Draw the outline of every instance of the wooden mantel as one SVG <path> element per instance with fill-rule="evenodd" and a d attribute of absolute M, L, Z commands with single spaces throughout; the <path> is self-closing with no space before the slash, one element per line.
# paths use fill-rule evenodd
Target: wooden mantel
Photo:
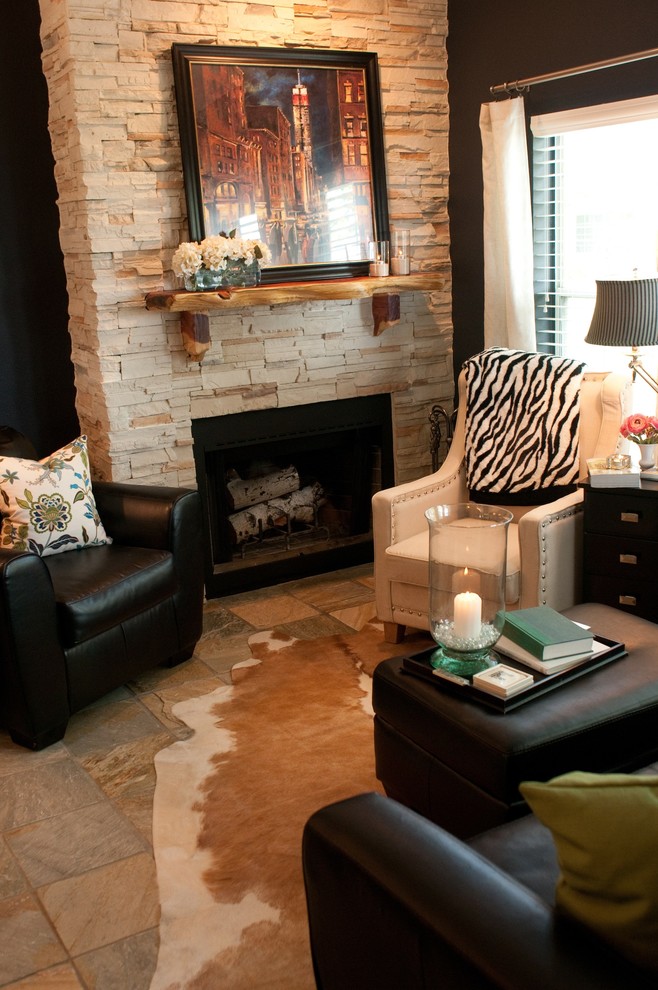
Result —
<path fill-rule="evenodd" d="M 443 279 L 436 273 L 402 276 L 372 277 L 306 282 L 290 282 L 252 287 L 224 289 L 217 291 L 192 292 L 181 290 L 166 290 L 150 292 L 146 297 L 146 309 L 174 312 L 206 312 L 227 309 L 241 309 L 245 307 L 289 304 L 313 300 L 332 300 L 370 297 L 375 295 L 419 291 L 431 291 L 443 288 Z"/>
<path fill-rule="evenodd" d="M 321 281 L 280 283 L 241 288 L 225 288 L 215 291 L 193 292 L 181 290 L 165 290 L 149 292 L 146 296 L 146 309 L 181 313 L 181 329 L 187 352 L 193 359 L 200 361 L 210 345 L 208 313 L 252 307 L 291 304 L 313 300 L 334 300 L 372 297 L 374 335 L 379 335 L 388 327 L 398 322 L 400 317 L 399 294 L 407 292 L 440 290 L 445 282 L 436 272 L 401 276 L 351 278 Z"/>

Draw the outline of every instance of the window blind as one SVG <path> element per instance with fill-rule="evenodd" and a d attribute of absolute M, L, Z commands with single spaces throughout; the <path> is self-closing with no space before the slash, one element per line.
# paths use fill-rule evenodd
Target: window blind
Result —
<path fill-rule="evenodd" d="M 562 199 L 565 185 L 563 143 L 562 135 L 575 131 L 658 118 L 658 95 L 581 108 L 531 117 L 530 124 L 533 137 L 531 159 L 532 173 L 535 311 L 538 350 L 549 353 L 570 354 L 567 313 L 586 305 L 587 295 L 574 293 L 573 285 L 567 290 L 562 269 L 562 239 L 567 236 L 584 254 L 597 236 L 597 218 L 584 204 L 582 216 L 577 217 L 576 229 L 562 230 Z M 594 284 L 592 280 L 591 297 L 593 301 Z"/>
<path fill-rule="evenodd" d="M 558 289 L 557 252 L 558 239 L 560 182 L 562 163 L 560 138 L 553 136 L 534 138 L 532 148 L 532 187 L 535 316 L 538 351 L 561 354 L 560 315 L 560 297 Z"/>

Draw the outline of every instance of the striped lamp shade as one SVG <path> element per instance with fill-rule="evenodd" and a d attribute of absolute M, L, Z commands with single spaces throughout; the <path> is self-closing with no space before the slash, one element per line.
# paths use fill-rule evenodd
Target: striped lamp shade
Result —
<path fill-rule="evenodd" d="M 590 328 L 585 339 L 587 343 L 604 346 L 646 347 L 658 344 L 658 278 L 626 280 L 596 280 L 596 301 Z"/>

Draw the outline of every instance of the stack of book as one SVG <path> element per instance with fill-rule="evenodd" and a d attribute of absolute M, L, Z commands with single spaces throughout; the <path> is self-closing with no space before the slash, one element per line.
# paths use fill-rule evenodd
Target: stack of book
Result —
<path fill-rule="evenodd" d="M 591 487 L 615 488 L 619 487 L 634 488 L 639 488 L 641 480 L 644 476 L 636 464 L 625 468 L 613 468 L 608 466 L 608 458 L 592 458 L 587 460 L 589 483 Z"/>
<path fill-rule="evenodd" d="M 590 629 L 566 617 L 548 606 L 538 606 L 505 613 L 503 629 L 495 649 L 522 664 L 544 674 L 551 674 L 569 669 L 608 649 L 610 644 L 595 639 Z"/>

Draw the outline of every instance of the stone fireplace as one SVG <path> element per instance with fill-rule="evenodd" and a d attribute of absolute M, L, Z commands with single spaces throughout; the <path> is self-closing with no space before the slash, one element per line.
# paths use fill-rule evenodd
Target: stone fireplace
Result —
<path fill-rule="evenodd" d="M 197 478 L 204 507 L 206 534 L 206 592 L 209 598 L 265 585 L 292 578 L 364 562 L 372 558 L 371 500 L 373 492 L 393 483 L 391 412 L 389 395 L 377 395 L 309 404 L 302 410 L 292 407 L 201 419 L 192 423 Z"/>
<path fill-rule="evenodd" d="M 390 4 L 385 0 L 371 0 L 357 9 L 345 0 L 321 0 L 311 5 L 285 3 L 259 4 L 225 0 L 189 3 L 182 0 L 41 0 L 43 66 L 49 89 L 50 123 L 70 309 L 70 327 L 80 423 L 89 440 L 94 476 L 154 484 L 197 486 L 195 430 L 202 421 L 268 410 L 298 410 L 314 405 L 384 395 L 390 407 L 392 439 L 391 477 L 400 483 L 430 469 L 429 411 L 434 403 L 451 405 L 453 390 L 447 195 L 447 0 Z M 262 305 L 210 316 L 211 345 L 202 363 L 190 359 L 182 344 L 179 314 L 146 310 L 146 293 L 175 287 L 170 268 L 172 252 L 188 235 L 170 47 L 174 41 L 208 44 L 352 48 L 378 52 L 381 81 L 390 224 L 411 229 L 412 271 L 440 273 L 442 290 L 402 294 L 399 323 L 373 336 L 371 299 L 311 300 L 289 305 Z"/>

